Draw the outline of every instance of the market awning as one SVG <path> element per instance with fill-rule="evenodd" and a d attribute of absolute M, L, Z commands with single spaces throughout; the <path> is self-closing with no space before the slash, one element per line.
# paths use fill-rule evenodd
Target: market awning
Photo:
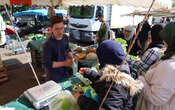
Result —
<path fill-rule="evenodd" d="M 43 16 L 47 16 L 48 12 L 46 9 L 37 9 L 35 10 L 30 10 L 19 12 L 14 13 L 13 16 L 18 17 L 16 16 L 30 15 L 34 15 Z M 62 10 L 55 9 L 55 13 L 57 14 L 61 14 L 61 16 L 65 17 L 67 13 L 66 11 Z"/>
<path fill-rule="evenodd" d="M 39 5 L 50 5 L 51 7 L 52 3 L 54 5 L 106 5 L 110 4 L 114 5 L 115 4 L 120 5 L 131 6 L 147 8 L 149 7 L 152 1 L 153 0 L 1 0 L 0 5 L 9 4 L 9 5 L 12 4 L 24 4 L 22 5 L 26 4 Z M 170 8 L 172 3 L 172 1 L 170 0 L 156 0 L 153 6 L 153 9 L 168 8 Z"/>
<path fill-rule="evenodd" d="M 175 17 L 175 9 L 158 9 L 160 10 L 156 10 L 150 11 L 149 16 L 158 17 Z M 145 11 L 135 11 L 135 12 L 124 15 L 122 16 L 135 16 L 136 15 L 145 16 L 147 12 Z"/>
<path fill-rule="evenodd" d="M 77 5 L 94 5 L 92 4 L 100 5 L 115 4 L 120 5 L 131 6 L 140 7 L 147 8 L 151 5 L 152 1 L 153 0 L 62 0 L 62 4 Z M 170 0 L 156 0 L 153 6 L 153 9 L 166 8 L 170 8 L 172 3 L 172 1 Z"/>

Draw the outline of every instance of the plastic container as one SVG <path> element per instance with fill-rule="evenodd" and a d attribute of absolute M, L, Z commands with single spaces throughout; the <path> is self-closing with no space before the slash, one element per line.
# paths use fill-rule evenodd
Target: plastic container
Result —
<path fill-rule="evenodd" d="M 72 70 L 73 68 L 73 74 L 76 74 L 78 71 L 78 65 L 73 58 Z"/>

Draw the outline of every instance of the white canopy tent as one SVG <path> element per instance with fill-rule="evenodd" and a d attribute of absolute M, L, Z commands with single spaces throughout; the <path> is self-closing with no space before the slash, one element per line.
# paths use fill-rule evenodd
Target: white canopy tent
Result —
<path fill-rule="evenodd" d="M 62 0 L 62 4 L 75 5 L 106 5 L 110 4 L 114 5 L 115 4 L 120 5 L 131 6 L 140 7 L 147 8 L 151 5 L 152 1 L 153 0 Z M 170 8 L 170 7 L 172 3 L 172 1 L 170 0 L 156 0 L 152 8 L 154 9 L 165 8 Z"/>
<path fill-rule="evenodd" d="M 175 17 L 175 9 L 160 9 L 162 10 L 158 10 L 150 11 L 149 16 L 158 17 Z M 138 11 L 136 12 L 135 12 L 124 15 L 122 16 L 135 16 L 136 15 L 145 16 L 147 12 L 145 11 Z"/>
<path fill-rule="evenodd" d="M 49 6 L 56 5 L 106 5 L 110 4 L 114 5 L 115 4 L 120 5 L 131 6 L 147 8 L 151 5 L 152 0 L 31 0 L 32 4 L 35 5 L 51 5 Z M 172 3 L 172 0 L 156 0 L 152 8 L 155 9 L 166 8 L 170 8 Z M 1 0 L 0 3 L 0 5 L 10 4 L 10 0 Z"/>

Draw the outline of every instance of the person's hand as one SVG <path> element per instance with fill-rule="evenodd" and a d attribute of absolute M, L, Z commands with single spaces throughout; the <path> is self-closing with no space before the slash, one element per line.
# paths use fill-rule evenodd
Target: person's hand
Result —
<path fill-rule="evenodd" d="M 160 48 L 158 52 L 160 56 L 163 56 L 165 51 L 166 51 L 166 48 L 162 48 L 161 50 Z"/>
<path fill-rule="evenodd" d="M 84 75 L 87 69 L 88 68 L 80 68 L 79 73 L 82 75 Z"/>
<path fill-rule="evenodd" d="M 69 59 L 73 59 L 73 55 L 72 52 L 68 52 L 68 57 Z"/>
<path fill-rule="evenodd" d="M 72 63 L 72 59 L 67 59 L 66 61 L 65 59 L 64 66 L 67 67 L 71 67 L 73 62 Z"/>
<path fill-rule="evenodd" d="M 140 57 L 136 56 L 136 60 L 134 61 L 141 61 Z"/>
<path fill-rule="evenodd" d="M 78 101 L 79 96 L 83 95 L 79 92 L 81 91 L 77 91 L 77 94 L 76 92 L 75 97 L 76 101 Z"/>

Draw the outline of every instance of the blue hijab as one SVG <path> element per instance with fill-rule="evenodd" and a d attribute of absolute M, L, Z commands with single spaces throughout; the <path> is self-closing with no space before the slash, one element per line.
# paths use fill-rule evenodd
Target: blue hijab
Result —
<path fill-rule="evenodd" d="M 125 53 L 124 55 L 124 51 L 120 44 L 113 40 L 106 40 L 102 42 L 97 49 L 97 51 L 96 51 L 99 61 L 100 65 L 100 69 L 104 67 L 106 64 L 119 65 L 121 64 L 124 59 Z"/>

